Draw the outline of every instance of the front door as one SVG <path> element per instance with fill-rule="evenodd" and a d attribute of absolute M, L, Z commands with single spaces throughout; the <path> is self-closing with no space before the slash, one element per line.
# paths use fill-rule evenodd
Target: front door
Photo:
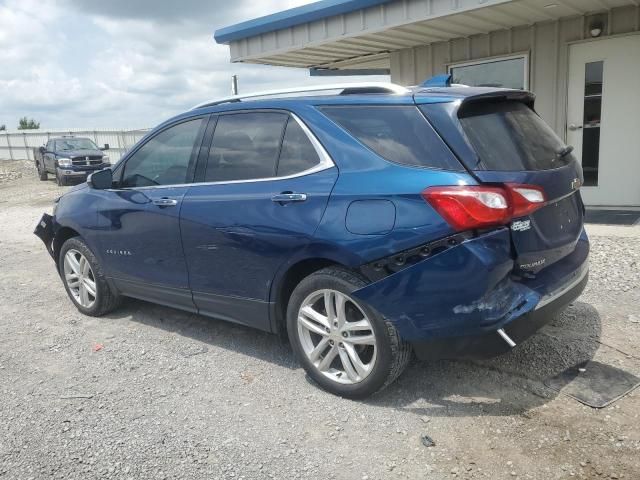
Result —
<path fill-rule="evenodd" d="M 575 156 L 581 161 L 584 174 L 584 186 L 581 191 L 586 205 L 625 206 L 640 206 L 640 190 L 638 183 L 640 172 L 640 97 L 638 93 L 638 80 L 640 76 L 640 34 L 620 37 L 603 39 L 570 45 L 569 57 L 568 105 L 567 118 L 567 143 L 575 147 Z"/>
<path fill-rule="evenodd" d="M 189 288 L 188 276 L 180 232 L 180 209 L 191 180 L 206 120 L 201 117 L 178 123 L 167 128 L 152 137 L 125 159 L 114 173 L 115 189 L 96 191 L 102 197 L 98 205 L 97 223 L 101 231 L 98 237 L 107 275 L 112 278 L 118 289 L 127 295 L 171 306 L 195 311 Z"/>
<path fill-rule="evenodd" d="M 51 140 L 47 143 L 43 157 L 44 165 L 47 171 L 54 173 L 56 172 L 55 158 L 55 154 L 53 153 L 55 149 L 55 140 Z"/>

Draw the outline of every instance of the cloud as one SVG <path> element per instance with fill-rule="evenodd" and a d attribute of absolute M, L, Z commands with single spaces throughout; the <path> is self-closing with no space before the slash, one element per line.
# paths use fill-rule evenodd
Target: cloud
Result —
<path fill-rule="evenodd" d="M 230 1 L 210 0 L 187 0 L 173 1 L 139 0 L 134 1 L 128 0 L 66 0 L 66 4 L 76 10 L 89 15 L 94 15 L 116 19 L 132 19 L 170 24 L 185 22 L 203 23 L 211 30 L 237 22 L 265 15 L 311 2 L 310 0 L 270 0 L 257 2 L 253 0 Z"/>
<path fill-rule="evenodd" d="M 229 95 L 231 74 L 239 74 L 241 91 L 260 90 L 307 82 L 326 82 L 332 79 L 309 79 L 306 70 L 229 63 L 228 46 L 215 44 L 212 36 L 215 29 L 237 22 L 307 3 L 303 0 L 273 0 L 258 2 L 251 0 L 221 1 L 211 0 L 182 0 L 178 2 L 143 0 L 62 0 L 56 3 L 30 0 L 0 0 L 0 104 L 0 123 L 14 129 L 19 118 L 26 115 L 40 121 L 42 128 L 135 128 L 152 126 L 204 100 Z"/>

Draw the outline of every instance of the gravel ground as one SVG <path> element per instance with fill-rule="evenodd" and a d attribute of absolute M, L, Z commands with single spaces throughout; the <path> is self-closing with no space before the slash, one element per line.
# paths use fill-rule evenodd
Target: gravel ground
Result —
<path fill-rule="evenodd" d="M 640 388 L 603 410 L 594 410 L 546 388 L 541 381 L 585 359 L 597 359 L 640 375 L 640 310 L 640 228 L 630 227 L 620 236 L 600 227 L 594 234 L 590 284 L 583 296 L 543 330 L 509 354 L 490 361 L 413 363 L 396 383 L 368 401 L 358 402 L 337 398 L 315 388 L 293 358 L 290 349 L 275 336 L 130 299 L 114 314 L 100 319 L 84 317 L 71 305 L 40 241 L 30 233 L 40 215 L 62 191 L 52 182 L 39 182 L 29 163 L 0 161 L 0 472 L 0 478 L 237 479 L 299 478 L 372 479 L 499 479 L 640 478 Z M 420 439 L 426 433 L 436 444 L 426 448 Z"/>

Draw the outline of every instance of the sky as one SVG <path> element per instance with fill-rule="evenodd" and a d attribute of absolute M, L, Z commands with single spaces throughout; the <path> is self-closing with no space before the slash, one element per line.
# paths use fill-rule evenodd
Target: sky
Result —
<path fill-rule="evenodd" d="M 311 78 L 307 70 L 245 64 L 229 63 L 229 46 L 215 44 L 212 33 L 219 28 L 311 2 L 303 0 L 0 0 L 0 125 L 5 124 L 8 130 L 15 130 L 19 118 L 26 116 L 40 122 L 42 128 L 148 128 L 201 102 L 230 94 L 230 79 L 233 74 L 239 75 L 239 91 L 244 92 L 312 83 L 363 80 L 357 77 Z M 385 80 L 384 77 L 369 77 L 368 80 Z"/>

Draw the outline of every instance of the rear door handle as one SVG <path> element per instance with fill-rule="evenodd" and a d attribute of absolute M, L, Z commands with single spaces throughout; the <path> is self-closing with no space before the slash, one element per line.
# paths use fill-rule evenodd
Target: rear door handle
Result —
<path fill-rule="evenodd" d="M 165 197 L 160 198 L 154 199 L 153 198 L 152 203 L 157 206 L 162 207 L 176 206 L 178 204 L 178 200 L 171 198 Z"/>
<path fill-rule="evenodd" d="M 301 202 L 306 201 L 307 195 L 303 193 L 280 193 L 272 196 L 271 200 L 274 202 L 280 203 L 282 204 L 294 202 Z"/>

